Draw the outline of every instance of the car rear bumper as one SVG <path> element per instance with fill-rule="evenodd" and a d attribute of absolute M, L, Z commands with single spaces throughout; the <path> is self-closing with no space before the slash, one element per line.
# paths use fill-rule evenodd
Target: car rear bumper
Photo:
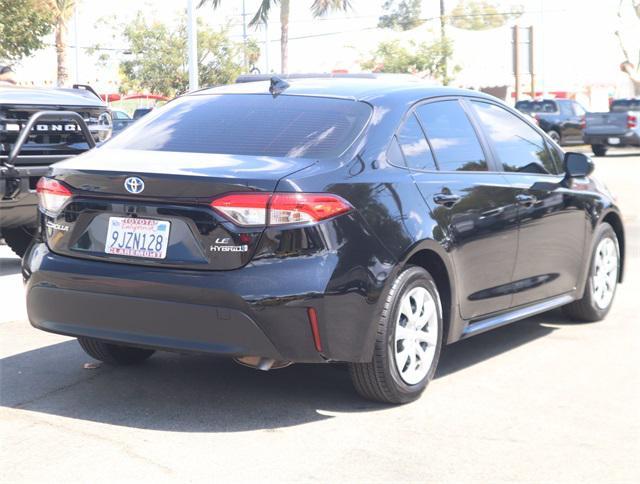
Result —
<path fill-rule="evenodd" d="M 278 359 L 283 359 L 266 335 L 249 316 L 241 311 L 222 307 L 148 299 L 144 298 L 38 286 L 31 289 L 28 296 L 29 317 L 33 326 L 51 332 L 75 336 L 86 336 L 102 340 L 126 343 L 170 350 L 199 351 L 233 355 L 257 355 Z"/>
<path fill-rule="evenodd" d="M 607 134 L 600 133 L 596 134 L 584 133 L 583 136 L 584 143 L 592 145 L 602 145 L 614 147 L 635 146 L 640 146 L 640 135 L 634 131 L 630 131 L 622 134 L 619 133 L 615 134 Z M 618 139 L 619 143 L 612 143 L 611 139 Z"/>
<path fill-rule="evenodd" d="M 258 356 L 297 362 L 352 361 L 369 361 L 372 347 L 368 342 L 375 327 L 378 297 L 352 290 L 337 292 L 331 289 L 337 266 L 337 255 L 265 261 L 230 271 L 202 271 L 153 268 L 72 258 L 50 252 L 44 243 L 34 245 L 23 261 L 23 273 L 26 283 L 28 315 L 32 326 L 51 332 L 73 336 L 86 336 L 108 341 L 167 350 L 204 352 L 232 356 Z M 308 312 L 309 307 L 317 311 L 321 347 L 316 346 Z M 359 280 L 350 285 L 363 285 Z"/>

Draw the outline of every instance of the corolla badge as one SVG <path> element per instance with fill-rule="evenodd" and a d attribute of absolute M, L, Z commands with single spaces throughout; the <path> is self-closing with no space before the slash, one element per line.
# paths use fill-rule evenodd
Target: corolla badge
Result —
<path fill-rule="evenodd" d="M 135 194 L 139 194 L 144 190 L 145 186 L 144 182 L 141 178 L 135 177 L 129 177 L 125 180 L 124 185 L 125 189 L 130 193 Z"/>

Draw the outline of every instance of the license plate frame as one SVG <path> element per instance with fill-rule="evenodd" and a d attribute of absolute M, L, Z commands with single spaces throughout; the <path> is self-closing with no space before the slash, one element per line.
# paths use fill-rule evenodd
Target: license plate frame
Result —
<path fill-rule="evenodd" d="M 166 258 L 171 228 L 171 222 L 166 220 L 113 216 L 108 219 L 107 231 L 104 252 L 109 255 L 118 255 L 142 259 L 162 260 Z"/>
<path fill-rule="evenodd" d="M 619 137 L 610 137 L 607 139 L 607 143 L 611 145 L 618 145 L 622 142 L 621 141 Z"/>

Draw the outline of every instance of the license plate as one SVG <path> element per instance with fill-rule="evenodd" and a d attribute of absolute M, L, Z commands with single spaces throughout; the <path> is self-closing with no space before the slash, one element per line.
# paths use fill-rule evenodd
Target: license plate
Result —
<path fill-rule="evenodd" d="M 612 138 L 608 138 L 608 144 L 615 145 L 620 144 L 620 138 L 614 137 L 610 137 Z"/>
<path fill-rule="evenodd" d="M 164 259 L 167 251 L 170 228 L 170 221 L 137 218 L 109 217 L 107 237 L 105 243 L 105 253 L 143 258 Z"/>

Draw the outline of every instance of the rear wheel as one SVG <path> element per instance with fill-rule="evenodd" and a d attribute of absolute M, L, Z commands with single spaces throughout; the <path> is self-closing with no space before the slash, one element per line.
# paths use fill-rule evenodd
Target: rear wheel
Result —
<path fill-rule="evenodd" d="M 555 142 L 558 144 L 560 144 L 561 140 L 561 136 L 559 132 L 555 130 L 549 130 L 547 133 L 550 138 Z"/>
<path fill-rule="evenodd" d="M 138 348 L 104 342 L 93 338 L 83 337 L 79 337 L 78 341 L 83 350 L 91 357 L 109 364 L 118 365 L 130 365 L 140 363 L 147 359 L 155 352 L 154 350 Z"/>
<path fill-rule="evenodd" d="M 28 229 L 24 227 L 19 227 L 11 229 L 2 229 L 2 235 L 8 245 L 17 256 L 23 257 L 34 237 L 34 229 Z"/>
<path fill-rule="evenodd" d="M 604 145 L 598 144 L 593 144 L 595 145 L 591 145 L 592 150 L 595 156 L 605 156 L 608 149 L 608 147 Z"/>
<path fill-rule="evenodd" d="M 353 383 L 358 393 L 368 399 L 388 403 L 404 403 L 412 401 L 419 397 L 435 373 L 441 349 L 443 325 L 441 303 L 435 282 L 429 273 L 420 267 L 411 266 L 403 271 L 394 282 L 386 301 L 378 326 L 373 358 L 369 363 L 351 363 L 349 367 Z"/>
<path fill-rule="evenodd" d="M 615 233 L 609 223 L 604 223 L 598 228 L 595 248 L 590 260 L 590 270 L 583 298 L 564 307 L 563 312 L 573 319 L 592 322 L 602 320 L 608 313 L 613 301 L 619 277 L 620 263 L 620 257 L 618 241 Z"/>

